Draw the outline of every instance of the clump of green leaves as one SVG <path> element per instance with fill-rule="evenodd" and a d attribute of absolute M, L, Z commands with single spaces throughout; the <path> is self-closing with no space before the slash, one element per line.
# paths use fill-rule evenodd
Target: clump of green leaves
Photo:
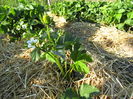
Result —
<path fill-rule="evenodd" d="M 109 25 L 115 25 L 118 29 L 125 30 L 132 30 L 133 26 L 133 4 L 132 0 L 118 0 L 114 2 L 100 2 L 102 1 L 97 2 L 93 2 L 91 1 L 85 2 L 85 0 L 79 0 L 81 1 L 77 1 L 69 2 L 65 1 L 61 2 L 51 5 L 51 8 L 52 12 L 58 15 L 65 16 L 67 20 L 72 21 L 86 21 L 102 23 Z"/>
<path fill-rule="evenodd" d="M 44 10 L 44 6 L 33 4 L 26 4 L 20 3 L 18 7 L 14 7 L 10 8 L 9 6 L 0 6 L 1 13 L 0 16 L 0 22 L 1 20 L 0 28 L 0 32 L 2 33 L 6 33 L 10 35 L 12 37 L 11 40 L 13 40 L 13 41 L 22 37 L 23 34 L 28 33 L 33 33 L 33 34 L 37 32 L 37 30 L 39 30 L 43 28 L 44 28 L 44 26 L 41 22 L 39 18 L 40 15 L 44 13 L 45 9 Z"/>
<path fill-rule="evenodd" d="M 100 90 L 95 87 L 87 84 L 82 84 L 78 90 L 75 90 L 71 88 L 67 89 L 65 93 L 62 95 L 60 99 L 93 99 L 91 98 L 99 94 L 100 91 L 98 91 Z"/>
<path fill-rule="evenodd" d="M 59 68 L 63 76 L 66 77 L 70 76 L 72 71 L 75 71 L 83 73 L 89 73 L 89 69 L 87 65 L 87 62 L 91 62 L 93 61 L 90 55 L 86 53 L 88 52 L 87 51 L 83 49 L 81 45 L 78 41 L 77 39 L 73 39 L 71 35 L 63 32 L 60 30 L 57 31 L 47 27 L 47 29 L 45 29 L 41 30 L 37 37 L 36 35 L 34 38 L 38 40 L 35 44 L 34 43 L 35 48 L 31 54 L 33 60 L 36 61 L 40 60 L 41 59 L 46 59 L 51 62 L 56 64 Z"/>
<path fill-rule="evenodd" d="M 74 21 L 74 20 L 78 21 L 76 20 L 81 20 L 81 17 L 82 13 L 86 11 L 87 6 L 85 2 L 85 0 L 81 0 L 77 1 L 69 2 L 65 1 L 59 2 L 55 4 L 51 5 L 51 11 L 56 14 L 62 16 L 63 16 L 68 20 Z"/>
<path fill-rule="evenodd" d="M 110 4 L 104 6 L 100 8 L 100 10 L 102 14 L 102 19 L 101 21 L 106 24 L 109 24 L 116 25 L 116 27 L 122 30 L 126 30 L 126 31 L 131 28 L 132 28 L 133 24 L 133 8 L 132 4 L 133 5 L 131 1 L 129 0 L 125 1 L 127 0 L 123 1 L 120 0 L 112 3 L 108 3 Z"/>
<path fill-rule="evenodd" d="M 56 64 L 61 72 L 61 74 L 65 77 L 69 78 L 69 77 L 73 71 L 75 71 L 83 73 L 89 73 L 89 69 L 87 65 L 87 62 L 91 62 L 93 61 L 91 57 L 87 52 L 82 46 L 78 38 L 73 37 L 70 33 L 66 33 L 62 30 L 58 30 L 54 28 L 53 27 L 51 24 L 53 21 L 45 12 L 40 19 L 41 21 L 46 27 L 42 29 L 37 33 L 35 35 L 29 34 L 28 34 L 27 38 L 29 37 L 30 40 L 27 41 L 28 45 L 28 47 L 30 47 L 34 48 L 34 49 L 31 54 L 33 61 L 37 61 L 41 59 L 46 59 L 51 62 Z"/>

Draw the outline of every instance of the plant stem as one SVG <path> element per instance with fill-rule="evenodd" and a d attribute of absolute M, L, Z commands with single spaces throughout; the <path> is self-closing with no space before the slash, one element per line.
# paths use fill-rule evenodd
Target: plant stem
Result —
<path fill-rule="evenodd" d="M 63 76 L 65 73 L 64 71 L 58 58 L 56 60 L 56 64 L 57 64 Z"/>
<path fill-rule="evenodd" d="M 56 62 L 57 65 L 60 70 L 62 75 L 66 74 L 65 73 L 62 66 L 61 65 L 61 64 L 58 57 L 54 58 L 56 57 L 53 57 Z M 48 54 L 52 57 L 52 56 L 49 52 Z"/>

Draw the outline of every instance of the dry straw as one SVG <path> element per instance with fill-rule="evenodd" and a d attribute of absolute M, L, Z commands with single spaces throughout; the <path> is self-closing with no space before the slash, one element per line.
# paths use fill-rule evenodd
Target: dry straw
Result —
<path fill-rule="evenodd" d="M 121 47 L 116 45 L 114 46 L 112 51 L 108 50 L 113 46 L 105 46 L 106 42 L 104 42 L 103 36 L 105 36 L 103 32 L 106 32 L 102 30 L 105 30 L 110 33 L 106 33 L 106 40 L 111 39 L 113 43 L 117 42 L 118 43 L 115 38 L 115 42 L 112 38 L 110 38 L 114 36 L 109 36 L 113 32 L 115 31 L 115 33 L 119 32 L 119 34 L 124 33 L 120 31 L 118 31 L 117 32 L 115 28 L 103 27 L 98 26 L 100 25 L 94 24 L 78 22 L 77 22 L 72 24 L 71 24 L 64 28 L 66 31 L 71 32 L 73 36 L 74 35 L 80 37 L 82 42 L 88 51 L 92 56 L 94 60 L 94 62 L 93 63 L 89 63 L 88 66 L 90 68 L 91 72 L 79 80 L 74 80 L 74 78 L 69 82 L 63 79 L 62 78 L 59 71 L 57 67 L 46 61 L 40 61 L 35 63 L 31 61 L 29 54 L 30 53 L 32 49 L 23 49 L 23 42 L 19 41 L 20 42 L 10 43 L 6 40 L 2 40 L 0 43 L 0 98 L 3 99 L 58 99 L 63 92 L 66 88 L 74 86 L 77 88 L 83 83 L 87 83 L 95 86 L 101 90 L 101 93 L 99 97 L 96 97 L 96 99 L 130 99 L 133 92 L 133 60 L 132 62 L 133 57 L 127 57 L 128 54 L 126 54 L 126 57 L 121 57 L 124 56 L 126 52 L 122 55 L 123 52 L 118 54 L 116 49 L 114 48 Z M 126 36 L 127 40 L 128 36 Z M 119 42 L 119 38 L 117 38 L 118 40 Z"/>

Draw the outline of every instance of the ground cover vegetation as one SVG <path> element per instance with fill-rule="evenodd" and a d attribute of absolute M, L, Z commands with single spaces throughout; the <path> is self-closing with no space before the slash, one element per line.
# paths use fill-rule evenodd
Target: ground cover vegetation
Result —
<path fill-rule="evenodd" d="M 126 30 L 126 31 L 132 28 L 133 24 L 133 11 L 132 1 L 130 0 L 117 0 L 119 1 L 111 2 L 87 2 L 83 1 L 79 2 L 80 1 L 70 2 L 66 2 L 66 1 L 54 4 L 51 6 L 52 10 L 52 12 L 58 15 L 63 16 L 68 20 L 75 21 L 87 21 L 101 23 L 101 24 L 114 25 L 119 29 Z"/>
<path fill-rule="evenodd" d="M 36 62 L 42 60 L 48 60 L 59 68 L 59 72 L 61 72 L 62 77 L 69 80 L 75 72 L 79 72 L 81 76 L 84 74 L 88 74 L 90 70 L 89 71 L 88 63 L 93 61 L 92 57 L 89 55 L 87 51 L 81 43 L 79 38 L 76 38 L 69 33 L 67 33 L 60 29 L 55 28 L 55 24 L 52 18 L 48 16 L 47 12 L 50 11 L 55 14 L 60 16 L 64 16 L 68 21 L 85 21 L 101 23 L 101 24 L 114 25 L 119 29 L 121 29 L 127 31 L 132 31 L 133 27 L 133 8 L 131 0 L 120 1 L 108 3 L 106 2 L 87 2 L 87 3 L 83 0 L 79 1 L 69 2 L 63 1 L 65 2 L 60 2 L 53 4 L 49 7 L 47 5 L 43 6 L 39 4 L 35 3 L 29 3 L 24 0 L 21 0 L 18 6 L 10 8 L 12 7 L 5 5 L 1 5 L 0 8 L 0 33 L 7 34 L 8 34 L 11 42 L 13 41 L 20 40 L 24 40 L 25 44 L 28 48 L 32 48 L 31 56 L 32 60 Z M 88 84 L 85 84 L 81 85 L 78 91 L 71 89 L 66 90 L 66 91 L 61 98 L 62 99 L 87 99 L 92 97 L 91 93 L 99 93 L 99 90 L 93 86 L 87 85 Z"/>

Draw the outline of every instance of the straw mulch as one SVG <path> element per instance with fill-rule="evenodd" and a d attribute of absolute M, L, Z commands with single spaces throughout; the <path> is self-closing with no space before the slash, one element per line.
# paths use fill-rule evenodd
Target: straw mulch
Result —
<path fill-rule="evenodd" d="M 118 30 L 117 29 L 113 27 L 101 26 L 99 24 L 95 24 L 82 22 L 75 22 L 77 23 L 70 24 L 66 29 L 67 32 L 69 32 L 78 37 L 81 38 L 81 41 L 86 48 L 92 55 L 94 59 L 94 61 L 90 66 L 92 69 L 91 73 L 88 75 L 83 79 L 81 80 L 92 85 L 96 86 L 101 89 L 101 94 L 100 99 L 129 99 L 133 97 L 133 50 L 133 34 L 128 33 Z"/>
<path fill-rule="evenodd" d="M 114 28 L 101 26 L 98 24 L 93 24 L 80 22 L 76 22 L 68 25 L 62 28 L 66 31 L 71 33 L 76 36 L 81 38 L 81 41 L 88 51 L 92 56 L 95 62 L 87 64 L 90 68 L 91 72 L 79 80 L 74 80 L 74 78 L 69 82 L 63 79 L 60 75 L 58 68 L 52 64 L 46 61 L 32 62 L 29 54 L 32 49 L 24 49 L 22 41 L 11 43 L 5 40 L 0 40 L 0 99 L 58 99 L 65 89 L 72 86 L 79 87 L 83 83 L 87 83 L 95 86 L 101 90 L 101 93 L 99 97 L 96 97 L 96 99 L 130 99 L 132 96 L 133 90 L 133 70 L 132 41 L 131 34 L 120 31 Z M 114 32 L 119 34 L 117 35 L 113 34 Z M 64 23 L 60 24 L 64 24 L 67 22 L 63 21 Z M 125 49 L 122 47 L 128 47 Z M 127 36 L 127 34 L 130 35 L 131 36 Z M 111 39 L 111 44 L 110 42 Z"/>
<path fill-rule="evenodd" d="M 23 49 L 23 42 L 19 42 L 11 43 L 5 41 L 1 41 L 3 42 L 0 42 L 0 99 L 57 99 L 66 88 L 67 87 L 71 86 L 71 83 L 69 83 L 65 80 L 60 77 L 60 74 L 58 68 L 50 63 L 46 61 L 36 62 L 37 63 L 32 62 L 30 57 L 29 54 L 30 53 L 32 49 Z"/>

